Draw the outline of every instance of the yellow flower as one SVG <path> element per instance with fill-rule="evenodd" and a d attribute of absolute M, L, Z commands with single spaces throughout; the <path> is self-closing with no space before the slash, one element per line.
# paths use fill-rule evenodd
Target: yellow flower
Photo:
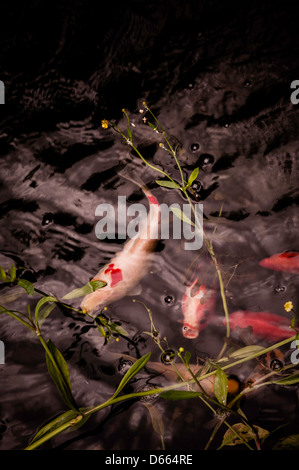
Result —
<path fill-rule="evenodd" d="M 182 347 L 180 347 L 179 350 L 180 353 L 184 352 L 184 348 Z"/>
<path fill-rule="evenodd" d="M 293 304 L 290 300 L 288 303 L 287 301 L 284 305 L 285 310 L 288 312 L 290 312 L 293 308 Z"/>
<path fill-rule="evenodd" d="M 104 129 L 107 129 L 109 125 L 109 124 L 108 120 L 105 119 L 101 121 L 101 124 Z"/>

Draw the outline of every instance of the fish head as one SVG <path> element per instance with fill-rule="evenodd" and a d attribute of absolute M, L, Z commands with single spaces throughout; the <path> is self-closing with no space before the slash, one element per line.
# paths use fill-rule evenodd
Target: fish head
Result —
<path fill-rule="evenodd" d="M 195 326 L 187 325 L 189 324 L 184 324 L 182 328 L 182 332 L 184 337 L 190 339 L 194 339 L 198 337 L 199 333 L 199 328 Z"/>

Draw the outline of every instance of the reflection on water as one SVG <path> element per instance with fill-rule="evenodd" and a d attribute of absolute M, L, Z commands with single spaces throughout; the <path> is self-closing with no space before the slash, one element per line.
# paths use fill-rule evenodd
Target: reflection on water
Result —
<path fill-rule="evenodd" d="M 25 34 L 26 24 L 2 52 L 5 69 L 1 78 L 6 84 L 6 98 L 13 106 L 1 117 L 0 154 L 1 266 L 8 268 L 12 262 L 25 267 L 27 276 L 41 289 L 61 297 L 69 291 L 86 283 L 122 246 L 120 241 L 98 240 L 95 235 L 95 208 L 106 201 L 116 205 L 118 194 L 147 204 L 140 191 L 118 175 L 118 171 L 136 158 L 111 130 L 100 129 L 100 119 L 119 120 L 124 106 L 136 124 L 136 138 L 148 159 L 168 172 L 174 178 L 179 178 L 175 164 L 157 144 L 159 137 L 143 124 L 138 109 L 145 98 L 177 145 L 185 174 L 189 175 L 196 166 L 201 167 L 194 189 L 204 206 L 206 234 L 212 238 L 225 280 L 229 311 L 241 310 L 268 311 L 287 316 L 282 306 L 290 299 L 298 312 L 298 276 L 264 269 L 257 265 L 261 259 L 284 250 L 298 250 L 298 111 L 290 101 L 289 84 L 296 78 L 297 62 L 294 52 L 298 43 L 296 11 L 278 4 L 276 8 L 234 4 L 214 9 L 210 1 L 183 6 L 176 0 L 158 8 L 155 1 L 146 4 L 135 2 L 112 13 L 108 5 L 96 21 L 83 2 L 78 1 L 71 9 L 66 2 L 53 3 L 56 31 L 37 29 L 30 21 L 31 39 Z M 111 321 L 119 321 L 129 334 L 129 338 L 105 345 L 94 325 L 78 315 L 56 308 L 43 326 L 45 336 L 52 339 L 68 361 L 75 398 L 83 406 L 99 404 L 112 395 L 124 372 L 111 353 L 124 353 L 137 357 L 152 350 L 152 360 L 160 362 L 160 351 L 145 332 L 150 330 L 149 316 L 145 308 L 128 296 L 110 306 L 106 314 Z M 32 335 L 11 318 L 1 316 L 1 337 L 6 347 L 5 365 L 0 366 L 1 388 L 0 445 L 2 449 L 23 449 L 38 427 L 64 410 L 64 405 L 47 373 L 43 352 Z M 196 340 L 188 340 L 181 335 L 181 301 L 191 264 L 198 253 L 184 251 L 179 240 L 164 240 L 159 243 L 153 267 L 142 281 L 142 292 L 137 298 L 150 308 L 161 338 L 166 337 L 170 349 L 185 348 L 196 363 L 196 357 L 216 356 L 222 346 L 225 330 L 211 326 L 204 330 Z M 72 434 L 60 436 L 46 444 L 46 448 L 89 449 L 160 449 L 160 436 L 152 431 L 152 415 L 143 403 L 128 402 L 100 412 L 82 428 Z M 163 418 L 167 450 L 204 448 L 215 423 L 207 409 L 193 400 L 174 402 L 158 400 L 153 403 Z M 299 408 L 295 389 L 268 388 L 246 400 L 244 411 L 260 426 L 271 429 L 293 420 Z M 160 188 L 154 184 L 156 175 L 137 162 L 137 173 L 147 181 L 160 203 L 184 202 L 180 193 Z M 153 377 L 144 370 L 130 385 L 132 390 L 165 383 L 165 377 Z M 25 62 L 32 64 L 32 57 L 48 33 L 46 55 L 28 70 Z M 28 298 L 15 292 L 17 298 L 11 299 L 18 310 L 25 311 Z M 8 60 L 9 54 L 20 61 L 20 75 Z M 224 315 L 218 291 L 216 315 Z M 236 372 L 244 379 L 245 371 L 240 369 Z M 19 11 L 17 19 L 29 13 Z M 223 203 L 222 217 L 217 217 Z M 29 299 L 33 308 L 37 300 Z M 119 126 L 127 125 L 121 118 Z M 0 294 L 7 295 L 7 287 Z"/>

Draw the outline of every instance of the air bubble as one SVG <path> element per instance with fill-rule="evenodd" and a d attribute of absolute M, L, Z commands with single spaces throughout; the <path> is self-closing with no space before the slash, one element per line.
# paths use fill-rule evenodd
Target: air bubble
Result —
<path fill-rule="evenodd" d="M 45 213 L 47 214 L 44 214 L 42 221 L 42 225 L 44 226 L 48 225 L 53 222 L 54 219 L 53 214 L 49 213 Z"/>
<path fill-rule="evenodd" d="M 118 365 L 118 370 L 123 376 L 126 373 L 133 364 L 133 362 L 129 360 L 120 360 L 120 361 Z"/>
<path fill-rule="evenodd" d="M 159 394 L 151 394 L 153 395 L 148 395 L 140 397 L 140 401 L 145 402 L 151 402 L 158 398 L 159 396 Z M 147 384 L 140 388 L 135 391 L 137 392 L 143 392 L 156 389 L 158 387 Z"/>
<path fill-rule="evenodd" d="M 278 293 L 284 292 L 286 289 L 286 287 L 284 286 L 276 286 L 275 288 L 275 292 Z"/>
<path fill-rule="evenodd" d="M 203 153 L 199 158 L 198 163 L 198 165 L 202 168 L 206 167 L 214 163 L 214 159 L 213 155 L 207 153 Z"/>
<path fill-rule="evenodd" d="M 190 150 L 193 152 L 195 152 L 199 150 L 200 148 L 200 144 L 198 143 L 192 143 L 190 146 Z"/>
<path fill-rule="evenodd" d="M 175 357 L 175 352 L 173 350 L 169 349 L 163 352 L 161 356 L 161 362 L 163 362 L 165 364 L 171 364 L 173 361 Z"/>
<path fill-rule="evenodd" d="M 174 301 L 174 300 L 173 296 L 169 295 L 168 295 L 164 298 L 164 302 L 169 305 L 171 305 Z"/>

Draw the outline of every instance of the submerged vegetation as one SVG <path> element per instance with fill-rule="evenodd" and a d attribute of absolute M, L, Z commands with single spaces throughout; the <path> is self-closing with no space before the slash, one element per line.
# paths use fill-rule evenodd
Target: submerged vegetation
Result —
<path fill-rule="evenodd" d="M 151 352 L 138 359 L 134 359 L 111 397 L 104 402 L 92 407 L 85 403 L 83 407 L 78 405 L 74 397 L 67 362 L 53 341 L 43 333 L 43 325 L 55 307 L 70 310 L 94 322 L 100 335 L 104 337 L 106 345 L 111 340 L 120 341 L 128 336 L 127 332 L 118 322 L 110 322 L 105 315 L 105 308 L 95 318 L 67 303 L 71 299 L 84 296 L 106 286 L 104 281 L 92 281 L 59 299 L 54 295 L 39 290 L 33 283 L 26 279 L 26 275 L 21 266 L 11 265 L 8 273 L 0 266 L 0 277 L 2 282 L 13 289 L 17 286 L 22 287 L 30 297 L 39 296 L 34 309 L 28 304 L 27 312 L 12 310 L 0 305 L 0 313 L 9 315 L 26 327 L 36 336 L 45 352 L 46 366 L 66 406 L 66 411 L 42 427 L 27 446 L 27 450 L 35 449 L 64 431 L 81 427 L 94 413 L 118 403 L 153 396 L 172 401 L 191 399 L 199 401 L 218 419 L 208 441 L 202 445 L 202 449 L 209 449 L 217 433 L 222 432 L 222 442 L 219 448 L 241 445 L 251 450 L 262 449 L 272 435 L 269 431 L 251 422 L 242 409 L 242 399 L 258 389 L 272 385 L 283 386 L 296 386 L 299 381 L 298 367 L 294 363 L 284 364 L 277 359 L 273 367 L 273 357 L 280 357 L 279 353 L 283 347 L 299 339 L 296 323 L 297 318 L 291 300 L 285 304 L 285 311 L 293 313 L 289 326 L 294 335 L 265 347 L 253 343 L 240 346 L 230 341 L 231 332 L 230 318 L 225 291 L 223 276 L 212 241 L 204 232 L 204 245 L 202 250 L 206 250 L 213 264 L 221 297 L 226 328 L 226 333 L 222 347 L 216 358 L 210 358 L 191 364 L 191 358 L 194 362 L 198 359 L 179 345 L 176 350 L 170 349 L 166 338 L 161 338 L 155 324 L 154 313 L 144 304 L 149 317 L 150 331 L 143 332 L 151 337 L 155 346 L 159 348 L 164 358 L 165 368 L 172 371 L 174 379 L 170 385 L 129 393 L 125 393 L 126 385 L 145 367 L 155 369 L 156 365 L 150 361 Z M 144 165 L 164 178 L 155 180 L 158 186 L 181 192 L 191 208 L 195 220 L 186 222 L 193 224 L 195 229 L 203 230 L 196 215 L 195 205 L 198 201 L 193 188 L 200 169 L 195 167 L 186 181 L 179 159 L 178 147 L 172 141 L 150 108 L 144 102 L 140 113 L 143 117 L 144 124 L 153 130 L 161 139 L 160 146 L 174 162 L 181 178 L 177 182 L 167 172 L 149 162 L 142 154 L 133 136 L 134 124 L 131 120 L 127 111 L 123 110 L 127 123 L 126 132 L 122 131 L 117 124 L 104 119 L 101 126 L 105 129 L 111 127 L 134 152 L 135 157 L 141 159 Z M 230 372 L 237 366 L 255 360 L 261 373 L 252 375 L 246 382 L 241 384 Z M 146 403 L 154 429 L 161 437 L 161 448 L 165 449 L 163 418 L 152 403 Z M 299 435 L 292 435 L 274 442 L 271 448 L 299 447 Z M 180 218 L 186 217 L 182 212 L 175 210 L 174 215 Z"/>

